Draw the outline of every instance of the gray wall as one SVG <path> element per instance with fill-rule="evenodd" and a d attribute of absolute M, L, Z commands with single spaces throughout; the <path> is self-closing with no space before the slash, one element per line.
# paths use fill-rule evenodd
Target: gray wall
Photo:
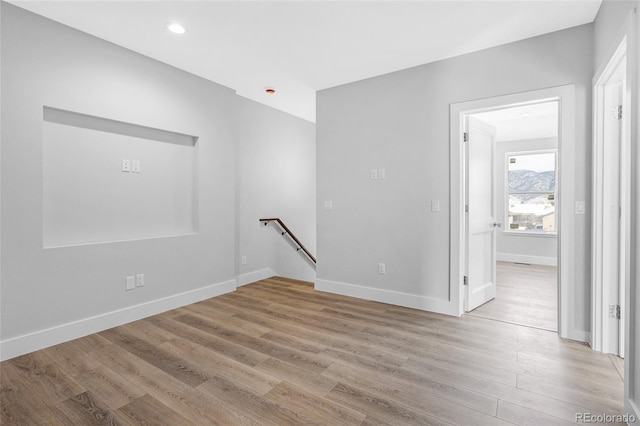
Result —
<path fill-rule="evenodd" d="M 629 1 L 625 0 L 604 0 L 602 3 L 594 22 L 594 71 L 597 71 L 606 64 L 624 36 L 626 31 L 625 24 L 630 16 L 633 9 L 640 7 L 640 1 L 636 0 Z"/>
<path fill-rule="evenodd" d="M 197 233 L 198 222 L 197 163 L 199 146 L 161 141 L 156 139 L 144 138 L 47 121 L 44 119 L 42 140 L 43 166 L 43 246 L 50 247 L 98 242 L 108 242 Z M 122 159 L 141 162 L 139 172 L 122 172 Z M 125 130 L 125 125 L 117 124 L 116 132 Z M 71 113 L 71 117 L 83 117 Z M 90 123 L 79 123 L 85 126 Z"/>
<path fill-rule="evenodd" d="M 2 2 L 2 197 L 2 336 L 3 340 L 169 296 L 234 279 L 234 174 L 233 91 L 9 5 Z M 49 106 L 137 124 L 200 136 L 198 162 L 200 229 L 198 235 L 71 247 L 43 249 L 43 106 Z M 129 292 L 125 291 L 125 276 L 144 272 L 146 279 L 145 287 Z"/>
<path fill-rule="evenodd" d="M 454 103 L 568 84 L 576 84 L 576 106 L 575 199 L 589 201 L 590 170 L 592 47 L 592 25 L 586 25 L 322 91 L 317 95 L 317 153 L 318 259 L 317 282 L 327 281 L 359 286 L 364 289 L 397 292 L 446 300 L 449 294 L 449 202 L 449 106 Z M 588 331 L 590 303 L 589 253 L 590 215 L 575 216 L 574 241 L 569 241 L 575 252 L 574 274 L 576 286 L 573 324 L 577 330 Z M 370 181 L 369 170 L 373 168 L 387 168 L 385 181 Z M 433 214 L 429 208 L 430 200 L 440 200 L 442 211 Z M 333 200 L 334 211 L 322 211 L 323 200 Z M 378 275 L 377 262 L 386 262 L 387 275 Z"/>
<path fill-rule="evenodd" d="M 239 215 L 238 222 L 240 229 L 237 252 L 238 266 L 242 283 L 260 275 L 265 268 L 271 268 L 277 275 L 310 281 L 315 280 L 315 269 L 300 252 L 296 251 L 280 233 L 270 225 L 266 227 L 257 221 L 265 217 L 279 217 L 314 255 L 316 247 L 315 182 L 316 177 L 315 160 L 315 124 L 238 96 L 238 111 L 237 118 L 239 159 L 238 209 Z M 241 265 L 242 256 L 247 256 L 247 265 Z"/>
<path fill-rule="evenodd" d="M 505 155 L 509 152 L 520 152 L 551 149 L 558 149 L 558 143 L 557 138 L 546 138 L 544 139 L 509 141 L 498 141 L 496 148 L 496 166 L 495 171 L 496 175 L 496 212 L 500 215 L 498 220 L 503 222 L 503 228 L 496 235 L 496 248 L 498 260 L 518 261 L 528 263 L 545 262 L 553 262 L 557 256 L 557 236 L 541 236 L 531 235 L 523 236 L 503 232 L 508 228 L 508 223 L 505 219 L 505 193 L 506 177 L 505 170 L 506 162 Z"/>
<path fill-rule="evenodd" d="M 256 218 L 263 215 L 281 215 L 310 247 L 315 251 L 315 125 L 240 98 L 230 89 L 224 87 L 2 2 L 1 31 L 2 148 L 1 179 L 1 259 L 0 336 L 4 358 L 174 307 L 235 289 L 237 275 L 262 268 L 295 278 L 313 279 L 313 270 L 274 230 L 260 228 Z M 193 168 L 195 185 L 183 182 L 186 191 L 196 191 L 197 226 L 187 223 L 185 232 L 196 230 L 190 235 L 52 248 L 44 248 L 44 198 L 63 196 L 66 191 L 57 186 L 54 193 L 44 194 L 43 106 L 52 107 L 140 125 L 200 136 L 195 149 L 179 168 Z M 76 152 L 51 152 L 54 158 L 68 157 L 80 167 L 66 172 L 68 180 L 77 172 L 75 184 L 82 186 L 87 163 L 98 159 Z M 125 276 L 145 273 L 145 287 L 125 292 Z M 97 202 L 109 198 L 122 201 L 116 194 L 106 193 L 117 186 L 103 185 L 90 196 Z M 124 152 L 127 148 L 118 143 L 112 147 L 116 171 L 120 166 L 118 159 L 145 153 Z M 142 178 L 158 157 L 153 155 L 142 159 Z M 125 178 L 119 170 L 101 180 Z M 243 268 L 238 255 L 246 255 L 249 263 Z M 160 179 L 151 190 L 162 191 Z M 105 231 L 100 239 L 109 239 L 110 233 Z"/>

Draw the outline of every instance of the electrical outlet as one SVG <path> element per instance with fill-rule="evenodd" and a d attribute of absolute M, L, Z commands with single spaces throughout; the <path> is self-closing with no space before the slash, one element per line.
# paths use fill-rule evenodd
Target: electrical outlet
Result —
<path fill-rule="evenodd" d="M 126 282 L 126 289 L 127 291 L 132 290 L 135 288 L 135 277 L 133 276 L 129 276 L 125 278 Z"/>
<path fill-rule="evenodd" d="M 130 172 L 131 170 L 131 164 L 129 159 L 122 159 L 121 162 L 121 171 L 124 172 Z"/>
<path fill-rule="evenodd" d="M 144 286 L 144 274 L 137 274 L 136 277 L 136 287 L 140 287 Z"/>
<path fill-rule="evenodd" d="M 324 211 L 332 211 L 333 209 L 333 201 L 324 201 Z"/>
<path fill-rule="evenodd" d="M 381 274 L 386 274 L 386 265 L 383 263 L 379 263 L 378 266 L 378 273 Z"/>
<path fill-rule="evenodd" d="M 431 211 L 434 212 L 439 212 L 440 210 L 440 204 L 439 200 L 432 200 L 431 203 Z"/>
<path fill-rule="evenodd" d="M 381 180 L 385 179 L 386 173 L 385 169 L 383 168 L 379 169 L 378 170 L 377 175 L 379 180 Z"/>
<path fill-rule="evenodd" d="M 131 171 L 134 173 L 140 173 L 140 161 L 138 160 L 132 160 L 131 165 Z"/>
<path fill-rule="evenodd" d="M 241 264 L 243 265 L 247 265 L 247 258 L 246 256 L 242 256 L 241 260 Z"/>
<path fill-rule="evenodd" d="M 373 180 L 377 180 L 378 178 L 378 170 L 376 169 L 371 169 L 370 172 L 370 179 Z"/>

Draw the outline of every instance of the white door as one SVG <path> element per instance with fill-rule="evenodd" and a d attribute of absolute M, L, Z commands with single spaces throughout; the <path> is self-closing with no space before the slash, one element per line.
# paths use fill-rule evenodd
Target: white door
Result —
<path fill-rule="evenodd" d="M 495 219 L 494 186 L 494 167 L 496 131 L 494 127 L 469 115 L 467 122 L 467 129 L 468 141 L 466 147 L 467 172 L 466 177 L 466 203 L 468 207 L 468 213 L 466 217 L 466 272 L 467 280 L 465 300 L 465 311 L 470 311 L 496 297 L 496 289 L 495 228 L 501 225 Z"/>
<path fill-rule="evenodd" d="M 606 116 L 604 120 L 603 175 L 603 204 L 604 208 L 603 233 L 603 298 L 607 307 L 623 306 L 624 288 L 625 255 L 621 235 L 621 165 L 622 121 L 618 114 L 618 107 L 623 104 L 623 86 L 621 81 L 605 86 L 604 100 Z M 604 332 L 607 337 L 603 351 L 623 356 L 624 350 L 624 339 L 623 314 L 618 321 L 615 314 L 609 315 L 605 324 Z"/>

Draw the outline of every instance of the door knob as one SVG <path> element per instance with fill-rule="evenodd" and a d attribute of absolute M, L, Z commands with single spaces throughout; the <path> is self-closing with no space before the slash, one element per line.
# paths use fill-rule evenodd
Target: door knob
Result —
<path fill-rule="evenodd" d="M 500 222 L 494 222 L 493 225 L 494 228 L 500 228 L 502 227 L 502 223 Z"/>

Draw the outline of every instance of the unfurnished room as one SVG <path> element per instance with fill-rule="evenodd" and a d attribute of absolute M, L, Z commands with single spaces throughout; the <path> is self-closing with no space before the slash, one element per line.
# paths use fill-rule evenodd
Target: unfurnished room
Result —
<path fill-rule="evenodd" d="M 636 424 L 640 415 L 640 270 L 640 149 L 640 0 L 256 1 L 50 1 L 0 0 L 0 425 L 501 425 Z"/>

